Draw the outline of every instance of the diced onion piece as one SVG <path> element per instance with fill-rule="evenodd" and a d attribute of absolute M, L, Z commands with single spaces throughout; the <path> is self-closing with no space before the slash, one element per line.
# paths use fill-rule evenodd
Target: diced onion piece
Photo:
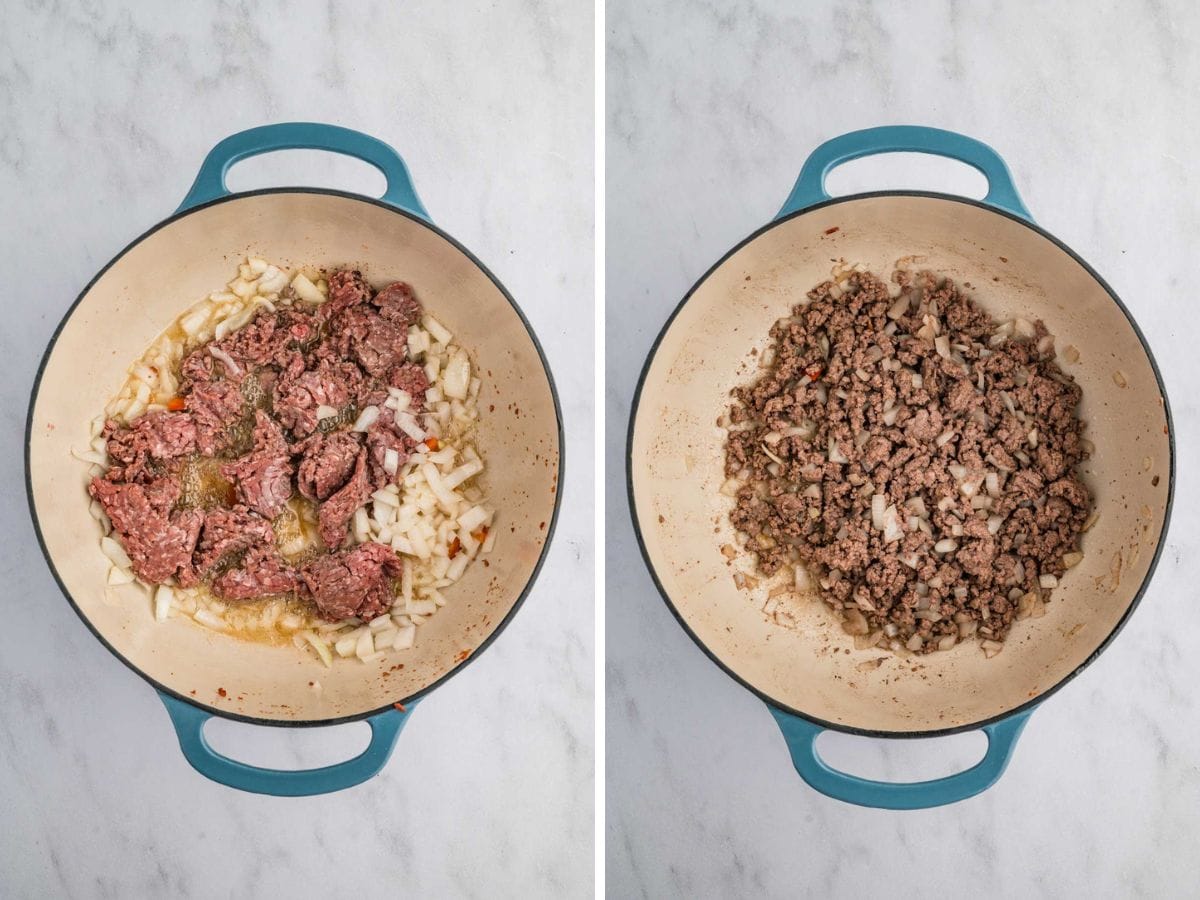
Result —
<path fill-rule="evenodd" d="M 168 613 L 172 605 L 174 598 L 174 590 L 169 586 L 165 585 L 161 585 L 156 589 L 154 603 L 154 612 L 156 621 L 163 622 L 168 618 Z"/>
<path fill-rule="evenodd" d="M 934 341 L 935 349 L 938 355 L 947 360 L 951 359 L 949 340 L 948 336 L 943 334 L 935 337 Z"/>
<path fill-rule="evenodd" d="M 457 511 L 458 500 L 451 490 L 447 488 L 435 465 L 431 463 L 427 463 L 421 466 L 421 471 L 438 502 L 447 513 L 452 515 Z"/>
<path fill-rule="evenodd" d="M 934 550 L 936 553 L 943 554 L 951 552 L 957 549 L 958 545 L 955 540 L 949 538 L 945 538 L 938 541 L 934 546 Z"/>
<path fill-rule="evenodd" d="M 131 560 L 118 541 L 111 537 L 105 535 L 100 542 L 102 551 L 118 568 L 128 569 L 133 565 Z"/>
<path fill-rule="evenodd" d="M 872 496 L 871 503 L 871 510 L 872 524 L 875 529 L 882 531 L 884 528 L 884 513 L 887 506 L 885 494 L 877 493 Z"/>
<path fill-rule="evenodd" d="M 354 655 L 358 640 L 358 636 L 357 632 L 353 632 L 338 639 L 335 645 L 335 649 L 339 656 L 343 658 L 347 658 Z"/>
<path fill-rule="evenodd" d="M 112 564 L 109 568 L 107 579 L 107 584 L 111 586 L 117 586 L 132 583 L 135 577 L 130 569 L 120 567 Z"/>
<path fill-rule="evenodd" d="M 393 643 L 393 648 L 398 650 L 409 649 L 415 644 L 416 625 L 410 625 L 399 628 Z"/>
<path fill-rule="evenodd" d="M 301 299 L 308 302 L 318 304 L 324 302 L 325 298 L 314 283 L 302 273 L 298 273 L 291 281 L 291 285 L 296 295 Z"/>
<path fill-rule="evenodd" d="M 460 349 L 454 352 L 447 363 L 441 379 L 441 386 L 445 396 L 453 399 L 464 400 L 468 394 L 470 382 L 470 362 L 466 352 Z"/>
<path fill-rule="evenodd" d="M 228 374 L 233 377 L 239 377 L 242 373 L 242 369 L 230 355 L 224 350 L 211 344 L 208 349 L 211 356 L 221 362 L 225 367 Z"/>
<path fill-rule="evenodd" d="M 370 538 L 370 527 L 369 518 L 365 507 L 360 507 L 355 511 L 353 527 L 354 529 L 355 540 L 360 543 L 367 542 Z"/>
<path fill-rule="evenodd" d="M 483 471 L 483 463 L 478 460 L 473 460 L 465 463 L 455 469 L 443 479 L 445 485 L 448 489 L 452 490 L 458 487 L 459 485 Z"/>
<path fill-rule="evenodd" d="M 369 628 L 361 630 L 356 643 L 355 650 L 355 654 L 358 658 L 362 659 L 369 656 L 375 652 L 373 637 Z"/>
<path fill-rule="evenodd" d="M 452 334 L 439 322 L 430 315 L 425 315 L 422 320 L 422 324 L 436 342 L 443 344 L 448 344 L 452 338 Z"/>
<path fill-rule="evenodd" d="M 833 436 L 830 436 L 828 440 L 828 458 L 830 462 L 844 464 L 849 462 L 848 458 L 842 452 L 837 442 Z"/>
<path fill-rule="evenodd" d="M 889 308 L 887 312 L 887 317 L 893 320 L 897 320 L 907 313 L 910 303 L 909 295 L 901 295 Z"/>
<path fill-rule="evenodd" d="M 899 514 L 895 505 L 889 505 L 884 513 L 884 519 L 883 536 L 885 543 L 891 543 L 903 538 L 903 529 L 901 523 Z"/>
<path fill-rule="evenodd" d="M 362 409 L 352 426 L 352 431 L 359 432 L 365 432 L 376 423 L 380 415 L 379 408 L 374 405 L 368 405 Z"/>
<path fill-rule="evenodd" d="M 1083 553 L 1074 551 L 1063 554 L 1062 561 L 1064 568 L 1070 569 L 1079 564 L 1083 558 Z"/>
<path fill-rule="evenodd" d="M 317 407 L 317 418 L 320 420 L 331 418 L 336 418 L 339 414 L 337 409 L 328 405 L 322 404 Z"/>
<path fill-rule="evenodd" d="M 395 425 L 405 434 L 415 441 L 424 441 L 428 435 L 418 424 L 416 419 L 411 413 L 405 412 L 397 412 L 395 415 Z"/>
<path fill-rule="evenodd" d="M 399 456 L 398 451 L 392 448 L 386 448 L 384 456 L 383 469 L 390 475 L 395 475 L 399 466 Z"/>
<path fill-rule="evenodd" d="M 479 527 L 487 522 L 491 517 L 491 513 L 481 506 L 477 505 L 472 507 L 464 513 L 458 519 L 458 523 L 460 530 L 467 532 L 476 531 Z"/>
<path fill-rule="evenodd" d="M 999 497 L 1000 491 L 998 473 L 990 471 L 985 474 L 985 488 L 988 494 L 993 497 Z"/>
<path fill-rule="evenodd" d="M 310 630 L 305 630 L 300 632 L 300 636 L 312 646 L 326 667 L 332 667 L 332 656 L 328 644 Z"/>
<path fill-rule="evenodd" d="M 1055 575 L 1047 573 L 1039 576 L 1039 583 L 1042 588 L 1047 589 L 1052 589 L 1058 585 L 1058 580 Z"/>
<path fill-rule="evenodd" d="M 225 620 L 218 615 L 205 608 L 198 608 L 193 615 L 194 620 L 210 628 L 217 630 L 225 630 L 226 626 Z"/>

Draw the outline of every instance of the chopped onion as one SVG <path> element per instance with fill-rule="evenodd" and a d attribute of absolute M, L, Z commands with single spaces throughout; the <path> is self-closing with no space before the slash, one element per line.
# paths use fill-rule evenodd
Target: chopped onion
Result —
<path fill-rule="evenodd" d="M 828 458 L 830 462 L 841 464 L 845 464 L 850 461 L 842 452 L 837 442 L 833 436 L 830 436 L 828 442 Z"/>
<path fill-rule="evenodd" d="M 338 410 L 334 407 L 322 404 L 317 407 L 317 416 L 318 420 L 322 420 L 330 418 L 336 418 L 339 414 Z"/>
<path fill-rule="evenodd" d="M 362 409 L 352 426 L 352 431 L 359 432 L 365 432 L 376 423 L 380 415 L 379 408 L 373 405 L 368 405 Z"/>
<path fill-rule="evenodd" d="M 887 318 L 894 320 L 899 319 L 908 312 L 910 302 L 909 295 L 901 295 L 889 308 L 887 312 Z"/>
<path fill-rule="evenodd" d="M 956 550 L 958 547 L 957 541 L 949 538 L 939 540 L 934 546 L 934 552 L 941 554 L 945 554 Z"/>
<path fill-rule="evenodd" d="M 444 344 L 448 344 L 452 338 L 452 334 L 439 322 L 430 315 L 425 315 L 422 320 L 422 325 L 438 343 Z"/>
<path fill-rule="evenodd" d="M 872 496 L 871 503 L 871 510 L 872 524 L 875 529 L 882 531 L 884 528 L 884 513 L 887 506 L 885 494 L 876 493 Z"/>
<path fill-rule="evenodd" d="M 399 456 L 398 451 L 392 448 L 387 448 L 384 455 L 383 468 L 389 475 L 395 475 L 398 469 L 399 463 Z"/>
<path fill-rule="evenodd" d="M 884 517 L 883 538 L 886 543 L 891 543 L 903 538 L 903 530 L 901 524 L 899 515 L 895 505 L 889 505 L 884 513 Z"/>
<path fill-rule="evenodd" d="M 949 340 L 948 336 L 944 335 L 938 335 L 934 340 L 935 349 L 938 355 L 947 360 L 951 359 Z"/>
<path fill-rule="evenodd" d="M 411 413 L 405 412 L 397 412 L 394 418 L 395 424 L 403 433 L 407 435 L 415 441 L 424 441 L 428 434 L 419 426 L 416 419 Z"/>
<path fill-rule="evenodd" d="M 117 566 L 123 569 L 128 569 L 133 565 L 131 560 L 117 540 L 109 536 L 101 537 L 100 545 L 103 553 Z"/>
<path fill-rule="evenodd" d="M 442 374 L 441 385 L 443 393 L 449 398 L 463 400 L 467 397 L 471 377 L 470 370 L 470 361 L 465 351 L 458 349 L 451 356 Z"/>

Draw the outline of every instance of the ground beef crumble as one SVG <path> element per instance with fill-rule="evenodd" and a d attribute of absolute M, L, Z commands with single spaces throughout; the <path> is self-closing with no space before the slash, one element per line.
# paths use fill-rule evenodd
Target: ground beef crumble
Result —
<path fill-rule="evenodd" d="M 866 271 L 821 284 L 773 328 L 764 372 L 756 382 L 736 389 L 727 419 L 726 474 L 737 499 L 731 518 L 764 576 L 800 564 L 817 576 L 823 597 L 859 644 L 928 653 L 978 634 L 988 655 L 998 651 L 1014 620 L 1041 614 L 1050 589 L 1078 557 L 1080 535 L 1090 514 L 1091 496 L 1074 469 L 1088 456 L 1077 411 L 1081 389 L 1056 363 L 1053 341 L 1041 322 L 995 322 L 951 280 L 897 271 L 890 286 Z"/>

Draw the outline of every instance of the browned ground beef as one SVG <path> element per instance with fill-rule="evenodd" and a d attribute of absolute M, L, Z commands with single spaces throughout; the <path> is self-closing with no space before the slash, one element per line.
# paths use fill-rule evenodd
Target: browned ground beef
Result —
<path fill-rule="evenodd" d="M 1056 365 L 1053 344 L 1040 321 L 1027 328 L 1027 336 L 997 337 L 999 326 L 951 281 L 897 271 L 893 276 L 898 296 L 873 274 L 853 274 L 844 290 L 831 281 L 820 285 L 772 330 L 774 360 L 757 382 L 735 390 L 726 449 L 726 475 L 744 482 L 731 517 L 765 576 L 799 563 L 818 573 L 824 599 L 842 615 L 847 632 L 905 643 L 909 649 L 928 652 L 975 634 L 1001 642 L 1015 619 L 1037 610 L 1046 597 L 1038 576 L 1064 574 L 1063 554 L 1075 551 L 1092 501 L 1074 469 L 1087 456 L 1076 411 L 1081 389 Z"/>
<path fill-rule="evenodd" d="M 422 409 L 428 384 L 423 369 L 407 360 L 407 328 L 419 320 L 421 307 L 408 284 L 394 283 L 376 294 L 358 272 L 343 270 L 329 275 L 330 299 L 314 308 L 300 304 L 259 315 L 239 330 L 194 348 L 181 363 L 181 410 L 148 412 L 126 427 L 110 421 L 105 429 L 111 466 L 88 490 L 103 506 L 139 577 L 153 584 L 174 581 L 186 588 L 207 580 L 213 593 L 232 601 L 293 593 L 311 599 L 322 614 L 337 618 L 353 614 L 376 615 L 390 605 L 393 578 L 401 573 L 401 561 L 388 546 L 340 552 L 352 517 L 373 491 L 392 480 L 382 467 L 386 450 L 395 450 L 402 464 L 414 449 L 414 442 L 396 427 L 392 409 L 382 406 L 391 386 L 411 393 L 413 410 Z M 282 514 L 294 491 L 317 503 L 318 530 L 324 546 L 304 576 L 278 552 L 272 521 Z M 207 461 L 228 481 L 215 504 L 199 509 L 184 503 L 180 472 Z M 380 406 L 378 420 L 363 434 L 348 430 L 359 410 L 368 405 Z M 339 415 L 319 422 L 318 407 L 331 406 Z"/>

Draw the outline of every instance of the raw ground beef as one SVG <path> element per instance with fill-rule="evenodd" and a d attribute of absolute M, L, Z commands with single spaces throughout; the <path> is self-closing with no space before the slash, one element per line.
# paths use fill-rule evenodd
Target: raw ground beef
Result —
<path fill-rule="evenodd" d="M 393 480 L 383 467 L 389 448 L 403 464 L 415 444 L 395 424 L 393 409 L 382 405 L 391 386 L 410 392 L 412 411 L 423 410 L 428 381 L 421 366 L 407 362 L 407 328 L 420 319 L 421 307 L 407 284 L 395 283 L 374 294 L 359 272 L 342 270 L 329 275 L 329 300 L 314 308 L 301 305 L 260 313 L 242 328 L 190 351 L 180 365 L 180 410 L 148 412 L 126 427 L 110 421 L 105 428 L 110 468 L 90 483 L 88 492 L 103 506 L 140 579 L 155 584 L 173 581 L 186 588 L 207 581 L 213 594 L 233 601 L 282 594 L 309 595 L 323 615 L 339 618 L 359 611 L 376 615 L 391 605 L 392 581 L 401 571 L 401 562 L 388 545 L 364 544 L 342 551 L 350 521 L 372 491 Z M 295 491 L 317 505 L 317 523 L 324 550 L 305 565 L 305 576 L 279 553 L 272 520 L 281 515 Z M 209 498 L 204 509 L 181 490 L 181 471 L 197 471 L 208 466 L 220 472 L 222 489 L 195 492 Z M 348 430 L 360 409 L 377 404 L 380 416 L 364 434 Z M 335 416 L 318 419 L 322 406 L 335 410 Z"/>
<path fill-rule="evenodd" d="M 842 286 L 826 281 L 773 328 L 769 364 L 759 381 L 736 390 L 727 421 L 726 473 L 739 488 L 731 518 L 764 575 L 801 564 L 818 574 L 823 597 L 863 647 L 886 644 L 922 653 L 945 648 L 978 633 L 986 651 L 997 652 L 1015 619 L 1040 614 L 1048 592 L 1076 553 L 1092 499 L 1074 469 L 1088 454 L 1076 410 L 1081 390 L 1056 364 L 1053 341 L 1040 321 L 997 324 L 950 280 L 897 271 L 893 289 L 870 273 L 853 273 Z"/>
<path fill-rule="evenodd" d="M 292 479 L 294 468 L 291 459 L 291 450 L 278 424 L 262 410 L 256 410 L 256 426 L 253 432 L 253 451 L 220 468 L 223 476 L 235 483 L 239 501 L 268 519 L 273 518 L 281 512 L 293 493 Z"/>
<path fill-rule="evenodd" d="M 336 432 L 329 435 L 317 433 L 297 445 L 300 455 L 297 480 L 297 486 L 300 493 L 310 500 L 321 501 L 328 499 L 340 486 L 346 483 L 352 473 L 362 445 L 357 434 L 350 432 Z"/>
<path fill-rule="evenodd" d="M 367 620 L 382 614 L 391 604 L 391 581 L 402 574 L 402 561 L 387 547 L 377 543 L 367 542 L 347 550 L 321 556 L 306 564 L 301 571 L 301 577 L 318 608 L 325 617 L 334 621 L 354 615 Z"/>

